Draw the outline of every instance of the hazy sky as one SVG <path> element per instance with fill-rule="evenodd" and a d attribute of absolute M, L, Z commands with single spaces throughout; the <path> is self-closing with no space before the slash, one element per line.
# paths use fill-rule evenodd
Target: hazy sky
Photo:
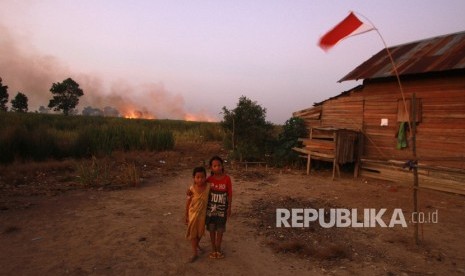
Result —
<path fill-rule="evenodd" d="M 326 53 L 317 46 L 318 39 L 352 11 L 361 13 L 371 20 L 380 31 L 389 46 L 465 30 L 465 0 L 428 1 L 424 0 L 356 1 L 304 0 L 232 0 L 148 1 L 88 0 L 73 1 L 61 0 L 0 0 L 0 76 L 9 88 L 10 100 L 19 90 L 30 98 L 30 107 L 46 106 L 51 96 L 49 90 L 53 82 L 60 82 L 69 76 L 80 84 L 85 94 L 79 106 L 80 111 L 88 104 L 100 108 L 108 105 L 120 107 L 125 103 L 161 118 L 183 119 L 189 114 L 220 119 L 221 107 L 234 108 L 240 96 L 244 95 L 267 109 L 267 119 L 274 123 L 284 123 L 294 112 L 336 95 L 359 84 L 355 82 L 336 83 L 341 78 L 384 47 L 376 32 L 371 32 L 345 40 Z"/>

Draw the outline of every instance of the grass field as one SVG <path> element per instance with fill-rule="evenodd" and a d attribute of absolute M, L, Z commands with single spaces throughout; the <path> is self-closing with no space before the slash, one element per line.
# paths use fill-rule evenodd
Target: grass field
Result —
<path fill-rule="evenodd" d="M 176 143 L 188 141 L 200 142 L 205 141 L 222 141 L 224 133 L 218 123 L 200 122 L 191 122 L 175 120 L 160 120 L 130 119 L 110 117 L 68 116 L 48 114 L 1 112 L 0 117 L 0 163 L 7 164 L 17 161 L 39 161 L 49 159 L 76 158 L 107 155 L 115 151 L 129 151 L 136 150 L 159 151 L 172 149 Z"/>

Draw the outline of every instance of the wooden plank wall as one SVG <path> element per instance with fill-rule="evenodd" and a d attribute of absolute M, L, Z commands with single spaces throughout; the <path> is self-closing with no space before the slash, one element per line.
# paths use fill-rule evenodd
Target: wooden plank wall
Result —
<path fill-rule="evenodd" d="M 357 130 L 357 131 L 361 129 L 363 125 L 363 98 L 361 94 L 360 96 L 344 96 L 326 101 L 321 105 L 299 111 L 293 113 L 293 117 L 299 117 L 305 120 L 308 130 L 314 127 L 327 127 Z"/>
<path fill-rule="evenodd" d="M 415 92 L 416 97 L 421 100 L 422 110 L 421 122 L 417 126 L 417 156 L 422 163 L 431 165 L 465 169 L 465 78 L 452 77 L 447 79 L 431 78 L 420 80 L 403 81 L 403 86 L 406 98 L 410 99 Z M 396 149 L 397 140 L 396 136 L 399 126 L 397 119 L 397 101 L 402 98 L 396 83 L 375 83 L 366 85 L 363 91 L 365 101 L 364 108 L 363 129 L 366 136 L 363 157 L 370 159 L 384 159 L 407 160 L 412 158 L 411 142 L 408 148 L 401 150 Z M 386 118 L 390 121 L 388 126 L 380 126 L 381 118 Z"/>
<path fill-rule="evenodd" d="M 363 125 L 363 117 L 364 103 L 362 95 L 354 95 L 350 96 L 345 96 L 327 101 L 323 104 L 321 124 L 322 127 L 331 127 L 345 129 L 357 130 L 361 130 Z"/>
<path fill-rule="evenodd" d="M 318 105 L 320 106 L 316 106 L 302 110 L 294 112 L 293 115 L 295 117 L 299 117 L 303 119 L 304 120 L 309 133 L 311 128 L 321 126 L 321 121 L 322 105 Z"/>
<path fill-rule="evenodd" d="M 422 114 L 420 122 L 417 126 L 417 156 L 421 167 L 425 168 L 420 177 L 424 187 L 465 194 L 465 76 L 459 76 L 418 78 L 402 81 L 405 98 L 410 100 L 414 92 L 421 103 Z M 397 82 L 393 81 L 386 82 L 366 82 L 361 90 L 346 96 L 337 97 L 323 102 L 320 106 L 308 109 L 305 113 L 295 113 L 305 119 L 309 127 L 314 126 L 342 128 L 357 130 L 361 129 L 364 135 L 363 158 L 373 160 L 394 160 L 398 162 L 403 162 L 413 158 L 410 139 L 408 148 L 401 150 L 396 149 L 397 141 L 396 134 L 399 128 L 397 120 L 398 108 L 398 102 L 402 97 Z M 376 163 L 362 162 L 362 176 L 398 181 L 409 181 L 411 174 L 391 165 Z M 322 107 L 320 120 L 309 119 L 316 109 Z M 381 119 L 388 119 L 388 126 L 381 126 Z"/>
<path fill-rule="evenodd" d="M 429 188 L 442 191 L 465 194 L 465 77 L 452 77 L 448 78 L 431 78 L 420 80 L 402 81 L 406 99 L 411 99 L 413 92 L 421 102 L 421 119 L 417 126 L 417 157 L 419 161 L 419 182 L 420 188 Z M 403 169 L 399 164 L 413 158 L 411 140 L 409 140 L 409 147 L 401 150 L 396 149 L 396 134 L 398 130 L 397 113 L 398 100 L 402 98 L 397 83 L 368 83 L 363 91 L 365 101 L 364 108 L 364 125 L 365 141 L 363 157 L 371 161 L 362 161 L 360 176 L 388 180 L 407 185 L 412 186 L 413 180 L 412 172 L 407 169 Z M 381 118 L 389 119 L 389 126 L 380 126 Z"/>

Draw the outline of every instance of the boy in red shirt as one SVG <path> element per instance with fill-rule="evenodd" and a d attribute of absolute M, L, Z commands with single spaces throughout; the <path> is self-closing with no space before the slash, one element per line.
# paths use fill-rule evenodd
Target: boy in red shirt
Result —
<path fill-rule="evenodd" d="M 231 178 L 224 173 L 223 160 L 218 156 L 213 156 L 210 161 L 209 164 L 212 171 L 212 175 L 206 179 L 210 184 L 210 195 L 207 207 L 206 227 L 210 234 L 212 247 L 212 251 L 209 256 L 210 258 L 219 259 L 224 258 L 224 254 L 221 250 L 222 237 L 226 229 L 226 224 L 227 218 L 229 218 L 231 214 L 232 194 L 232 185 Z"/>

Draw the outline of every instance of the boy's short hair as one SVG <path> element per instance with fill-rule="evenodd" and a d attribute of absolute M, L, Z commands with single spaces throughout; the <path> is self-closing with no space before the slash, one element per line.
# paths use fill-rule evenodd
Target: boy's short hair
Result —
<path fill-rule="evenodd" d="M 206 177 L 206 169 L 202 166 L 198 167 L 195 167 L 193 170 L 193 177 L 195 177 L 196 173 L 202 172 L 200 173 L 203 173 Z"/>

